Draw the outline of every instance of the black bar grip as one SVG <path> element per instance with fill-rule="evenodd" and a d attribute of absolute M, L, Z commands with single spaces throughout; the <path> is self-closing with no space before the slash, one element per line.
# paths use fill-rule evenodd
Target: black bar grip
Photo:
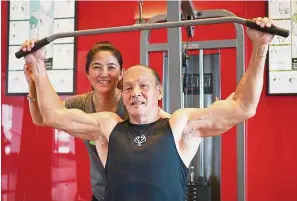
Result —
<path fill-rule="evenodd" d="M 18 59 L 27 55 L 37 50 L 50 43 L 47 38 L 47 37 L 42 39 L 38 41 L 37 40 L 34 44 L 34 47 L 30 50 L 32 51 L 25 51 L 25 52 L 21 50 L 19 50 L 19 51 L 15 53 L 16 58 L 18 58 Z"/>
<path fill-rule="evenodd" d="M 248 27 L 264 32 L 284 37 L 288 37 L 290 35 L 290 31 L 286 29 L 281 28 L 276 26 L 266 27 L 263 28 L 256 24 L 256 22 L 251 20 L 246 20 L 245 25 Z"/>

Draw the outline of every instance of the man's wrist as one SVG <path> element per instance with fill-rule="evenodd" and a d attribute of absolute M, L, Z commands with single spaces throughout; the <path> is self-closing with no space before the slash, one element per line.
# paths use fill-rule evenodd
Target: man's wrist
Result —
<path fill-rule="evenodd" d="M 266 58 L 267 56 L 268 48 L 268 44 L 262 43 L 253 43 L 253 47 L 254 55 L 255 57 Z"/>
<path fill-rule="evenodd" d="M 32 68 L 32 71 L 34 76 L 47 76 L 46 67 L 44 60 L 38 59 L 40 60 L 36 60 L 31 63 L 28 63 L 28 66 L 29 64 Z"/>

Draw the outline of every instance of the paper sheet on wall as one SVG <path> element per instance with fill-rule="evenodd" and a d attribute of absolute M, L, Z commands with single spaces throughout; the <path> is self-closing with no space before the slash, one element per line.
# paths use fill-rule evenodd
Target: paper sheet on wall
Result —
<path fill-rule="evenodd" d="M 30 1 L 30 38 L 34 38 L 41 39 L 45 37 L 47 37 L 53 34 L 53 29 L 54 19 L 53 15 L 54 1 L 44 1 L 40 0 L 42 1 Z M 46 46 L 45 45 L 46 51 L 45 60 L 47 69 L 51 69 L 52 67 L 52 58 L 53 56 L 52 43 L 51 43 Z"/>
<path fill-rule="evenodd" d="M 287 1 L 280 1 L 272 0 L 274 1 L 269 1 L 269 17 L 273 19 L 279 19 L 290 18 L 290 1 L 286 0 Z"/>
<path fill-rule="evenodd" d="M 28 19 L 29 21 L 29 10 L 30 2 L 28 1 L 16 1 L 12 0 L 14 1 L 10 1 L 10 8 L 9 12 L 10 16 L 10 20 L 21 20 Z"/>
<path fill-rule="evenodd" d="M 273 0 L 268 2 L 269 4 L 269 17 L 273 19 L 276 25 L 289 30 L 290 32 L 290 37 L 284 38 L 279 36 L 275 36 L 269 47 L 269 93 L 274 94 L 286 94 L 297 93 L 297 53 L 297 1 L 279 0 Z"/>
<path fill-rule="evenodd" d="M 291 48 L 290 46 L 270 46 L 269 51 L 269 70 L 291 70 Z"/>
<path fill-rule="evenodd" d="M 9 51 L 8 56 L 8 76 L 7 80 L 8 88 L 8 93 L 27 93 L 28 89 L 26 81 L 24 81 L 23 68 L 25 62 L 23 58 L 19 59 L 15 58 L 15 54 L 19 49 L 21 45 L 25 40 L 32 39 L 41 39 L 52 35 L 55 33 L 61 32 L 74 31 L 75 25 L 75 0 L 61 0 L 57 1 L 51 0 L 27 0 L 23 1 L 17 0 L 11 0 L 9 6 L 9 38 L 8 47 Z M 65 92 L 73 92 L 74 46 L 74 37 L 71 38 L 67 38 L 55 40 L 46 46 L 45 64 L 49 74 L 52 75 L 58 93 Z M 61 86 L 62 80 L 58 81 L 53 77 L 59 77 L 62 71 L 50 71 L 55 69 L 72 69 L 71 71 L 67 71 L 67 75 L 70 79 L 64 77 L 65 83 Z M 68 43 L 61 46 L 53 47 L 57 43 Z"/>
<path fill-rule="evenodd" d="M 8 75 L 8 93 L 21 93 L 28 92 L 28 83 L 27 83 L 25 78 L 24 73 L 23 71 L 10 71 Z"/>
<path fill-rule="evenodd" d="M 29 21 L 11 21 L 9 24 L 9 45 L 17 45 L 21 46 L 22 43 L 29 38 L 30 38 L 29 31 Z"/>
<path fill-rule="evenodd" d="M 73 75 L 73 70 L 50 70 L 52 71 L 48 71 L 48 75 L 53 87 L 55 91 L 64 92 L 69 92 L 73 91 L 73 84 L 74 86 L 73 80 L 74 76 Z"/>
<path fill-rule="evenodd" d="M 74 17 L 75 13 L 75 1 L 73 0 L 58 0 L 60 1 L 56 1 L 54 5 L 54 17 L 57 18 L 65 18 Z"/>
<path fill-rule="evenodd" d="M 25 62 L 24 58 L 17 59 L 15 56 L 15 52 L 19 51 L 20 47 L 21 46 L 11 46 L 9 47 L 9 51 L 8 55 L 9 53 L 8 66 L 8 71 L 15 70 L 23 70 L 23 69 Z"/>
<path fill-rule="evenodd" d="M 283 72 L 270 72 L 269 81 L 269 92 L 273 94 L 282 94 L 293 93 L 297 93 L 297 72 L 285 71 Z"/>
<path fill-rule="evenodd" d="M 74 57 L 74 48 L 72 44 L 55 44 L 54 47 L 53 66 L 54 68 L 52 69 L 73 69 Z"/>
<path fill-rule="evenodd" d="M 54 33 L 58 33 L 65 32 L 74 31 L 74 19 L 55 19 L 54 22 Z M 62 38 L 58 39 L 53 42 L 54 44 L 57 43 L 72 43 L 74 42 L 74 38 L 72 37 L 68 37 L 66 38 Z"/>

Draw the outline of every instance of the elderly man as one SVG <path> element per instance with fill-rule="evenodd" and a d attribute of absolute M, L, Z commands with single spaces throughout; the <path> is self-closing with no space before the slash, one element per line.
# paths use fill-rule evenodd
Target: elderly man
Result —
<path fill-rule="evenodd" d="M 159 117 L 158 101 L 162 98 L 162 86 L 156 72 L 149 68 L 141 65 L 130 67 L 125 73 L 123 79 L 123 91 L 122 96 L 129 115 L 129 120 L 123 121 L 116 113 L 107 112 L 88 114 L 76 109 L 66 109 L 60 101 L 57 95 L 50 86 L 45 67 L 37 63 L 31 63 L 34 78 L 37 90 L 37 98 L 41 113 L 47 125 L 72 133 L 88 133 L 99 137 L 95 144 L 100 147 L 100 140 L 109 140 L 108 156 L 106 166 L 107 183 L 106 196 L 106 201 L 140 201 L 180 201 L 184 200 L 186 180 L 189 165 L 197 151 L 200 143 L 200 139 L 204 137 L 220 135 L 237 124 L 255 115 L 256 110 L 262 90 L 265 60 L 269 43 L 273 40 L 273 35 L 260 32 L 249 28 L 247 32 L 253 44 L 253 50 L 249 66 L 233 95 L 225 100 L 217 101 L 207 108 L 191 108 L 179 109 L 172 114 L 171 118 L 163 119 Z M 257 18 L 255 20 L 259 26 L 265 26 L 270 27 L 272 23 L 268 18 Z"/>

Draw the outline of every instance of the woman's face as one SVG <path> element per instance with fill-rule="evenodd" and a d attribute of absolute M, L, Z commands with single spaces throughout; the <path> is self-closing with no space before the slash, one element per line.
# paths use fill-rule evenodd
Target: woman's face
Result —
<path fill-rule="evenodd" d="M 109 51 L 98 51 L 93 57 L 93 59 L 89 67 L 89 72 L 87 76 L 91 84 L 94 88 L 94 90 L 103 93 L 109 92 L 110 90 L 114 90 L 117 86 L 119 81 L 122 77 L 122 73 L 120 69 L 120 65 L 116 57 Z"/>

